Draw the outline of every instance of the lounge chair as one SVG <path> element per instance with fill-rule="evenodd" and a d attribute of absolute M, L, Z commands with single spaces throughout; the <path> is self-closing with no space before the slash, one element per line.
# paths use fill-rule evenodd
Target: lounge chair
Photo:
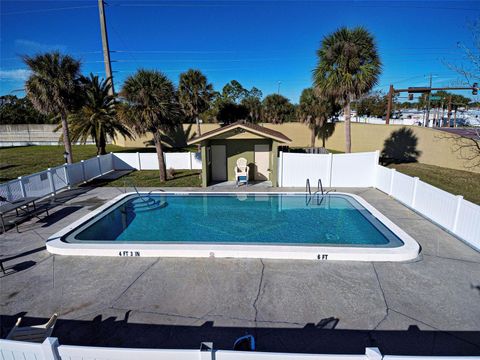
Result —
<path fill-rule="evenodd" d="M 249 171 L 249 167 L 245 158 L 239 158 L 236 163 L 236 165 L 234 170 L 235 174 L 236 184 L 238 186 L 242 183 L 248 185 Z"/>
<path fill-rule="evenodd" d="M 39 325 L 20 327 L 19 326 L 21 322 L 22 318 L 18 318 L 17 322 L 13 328 L 9 333 L 6 338 L 8 340 L 22 341 L 42 343 L 46 338 L 50 337 L 53 331 L 58 315 L 55 313 L 45 324 Z"/>

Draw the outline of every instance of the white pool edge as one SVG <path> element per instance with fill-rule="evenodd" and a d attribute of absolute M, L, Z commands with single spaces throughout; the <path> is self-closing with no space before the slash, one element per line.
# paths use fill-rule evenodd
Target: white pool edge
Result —
<path fill-rule="evenodd" d="M 122 199 L 136 193 L 130 192 L 118 196 L 99 207 L 48 238 L 46 245 L 48 251 L 53 254 L 62 255 L 123 257 L 182 257 L 203 258 L 207 257 L 228 258 L 250 258 L 329 261 L 384 261 L 388 262 L 413 260 L 418 256 L 420 248 L 417 242 L 398 226 L 358 195 L 340 192 L 328 193 L 350 196 L 357 201 L 399 238 L 404 244 L 399 247 L 392 248 L 356 247 L 273 245 L 241 244 L 217 244 L 213 243 L 205 244 L 163 244 L 157 243 L 147 244 L 81 243 L 69 243 L 61 240 L 63 236 L 85 223 Z M 174 194 L 180 195 L 217 194 L 230 194 L 241 195 L 254 194 L 267 195 L 271 194 L 304 195 L 306 193 L 278 192 L 189 192 L 173 191 L 171 192 L 152 192 L 152 194 L 161 194 L 165 195 Z"/>

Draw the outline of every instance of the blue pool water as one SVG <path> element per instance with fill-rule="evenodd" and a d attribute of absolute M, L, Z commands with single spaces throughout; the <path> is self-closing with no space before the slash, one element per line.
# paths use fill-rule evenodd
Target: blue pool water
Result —
<path fill-rule="evenodd" d="M 403 245 L 402 241 L 358 203 L 354 198 L 344 195 L 315 196 L 276 194 L 234 194 L 230 195 L 198 194 L 181 195 L 177 194 L 150 195 L 149 203 L 135 194 L 123 199 L 67 236 L 66 242 L 117 242 L 148 243 L 152 242 L 169 243 L 214 243 L 315 245 L 396 247 Z"/>

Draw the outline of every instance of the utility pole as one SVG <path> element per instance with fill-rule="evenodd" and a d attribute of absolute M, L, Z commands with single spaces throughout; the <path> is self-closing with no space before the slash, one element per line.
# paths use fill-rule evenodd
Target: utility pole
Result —
<path fill-rule="evenodd" d="M 277 95 L 278 94 L 280 94 L 280 91 L 281 81 L 278 81 Z"/>
<path fill-rule="evenodd" d="M 390 116 L 392 109 L 392 105 L 393 99 L 394 89 L 393 85 L 390 85 L 389 89 L 387 107 L 386 120 L 386 124 L 388 125 L 390 121 Z"/>
<path fill-rule="evenodd" d="M 427 105 L 426 120 L 425 125 L 427 128 L 429 123 L 430 109 L 430 92 L 428 92 L 427 95 Z M 430 89 L 432 86 L 432 74 L 430 74 L 429 87 Z"/>
<path fill-rule="evenodd" d="M 104 5 L 104 0 L 98 0 L 100 23 L 102 39 L 102 43 L 104 59 L 106 76 L 111 85 L 109 93 L 110 95 L 114 95 L 113 77 L 112 73 L 110 55 L 107 31 L 105 14 Z"/>

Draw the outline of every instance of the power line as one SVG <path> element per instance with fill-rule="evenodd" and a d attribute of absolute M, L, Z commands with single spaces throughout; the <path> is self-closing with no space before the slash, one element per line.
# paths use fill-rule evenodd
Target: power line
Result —
<path fill-rule="evenodd" d="M 76 6 L 66 7 L 50 8 L 34 9 L 21 11 L 17 11 L 4 13 L 0 13 L 0 16 L 7 15 L 14 15 L 21 14 L 36 13 L 45 12 L 56 11 L 71 10 L 75 10 L 91 8 L 97 8 L 97 6 L 93 5 L 86 5 L 82 6 Z"/>

